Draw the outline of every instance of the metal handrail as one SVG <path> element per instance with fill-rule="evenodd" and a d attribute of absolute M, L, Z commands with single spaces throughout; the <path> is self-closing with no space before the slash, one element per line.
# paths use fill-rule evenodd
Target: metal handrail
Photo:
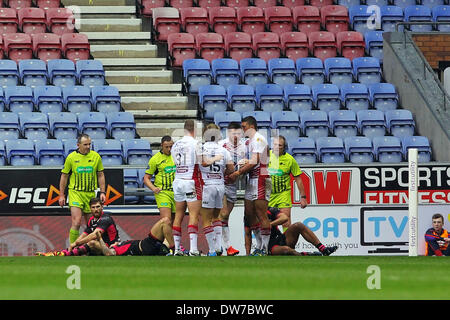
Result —
<path fill-rule="evenodd" d="M 436 25 L 450 25 L 450 21 L 431 22 L 429 21 L 420 21 L 408 22 L 405 21 L 401 22 L 397 22 L 395 25 L 395 31 L 398 32 L 398 27 L 401 25 L 433 25 L 437 29 Z"/>

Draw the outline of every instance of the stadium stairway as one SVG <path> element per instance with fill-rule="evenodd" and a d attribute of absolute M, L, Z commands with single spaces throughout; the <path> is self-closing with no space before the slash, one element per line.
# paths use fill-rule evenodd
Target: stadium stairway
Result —
<path fill-rule="evenodd" d="M 161 137 L 166 134 L 173 135 L 175 130 L 182 128 L 185 119 L 189 118 L 196 119 L 197 110 L 188 110 L 188 101 L 182 92 L 182 84 L 174 82 L 172 71 L 167 69 L 167 57 L 159 53 L 156 45 L 151 44 L 151 34 L 148 25 L 136 16 L 136 9 L 134 1 L 126 0 L 70 0 L 67 5 L 79 6 L 79 32 L 86 34 L 91 45 L 91 55 L 102 62 L 106 73 L 106 79 L 109 84 L 118 87 L 122 100 L 122 105 L 125 110 L 133 113 L 135 117 L 137 132 L 140 137 L 149 140 L 153 149 L 158 149 Z"/>

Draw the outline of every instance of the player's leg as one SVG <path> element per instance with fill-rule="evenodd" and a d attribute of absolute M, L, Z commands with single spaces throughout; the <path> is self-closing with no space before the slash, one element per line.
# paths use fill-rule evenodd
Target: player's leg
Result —
<path fill-rule="evenodd" d="M 286 245 L 285 246 L 277 245 L 276 245 L 271 248 L 271 255 L 287 255 L 302 256 L 306 254 L 298 252 L 296 250 Z"/>
<path fill-rule="evenodd" d="M 154 224 L 151 229 L 150 232 L 151 237 L 152 237 L 162 242 L 166 240 L 167 240 L 168 246 L 169 249 L 173 250 L 175 246 L 173 236 L 171 223 L 170 225 L 170 219 L 166 217 L 163 217 Z"/>
<path fill-rule="evenodd" d="M 220 220 L 222 224 L 222 238 L 223 246 L 227 252 L 227 256 L 231 256 L 239 254 L 239 251 L 233 248 L 230 243 L 230 233 L 228 223 L 230 215 L 234 207 L 236 200 L 236 191 L 237 191 L 235 186 L 225 186 L 225 195 L 223 199 L 223 207 L 220 212 Z"/>
<path fill-rule="evenodd" d="M 264 200 L 255 200 L 255 207 L 256 215 L 259 221 L 260 225 L 260 231 L 262 244 L 261 245 L 261 250 L 263 250 L 262 254 L 267 254 L 268 252 L 268 246 L 270 238 L 271 228 L 270 222 L 267 215 L 268 205 L 268 201 Z"/>
<path fill-rule="evenodd" d="M 262 247 L 262 242 L 260 226 L 260 222 L 256 214 L 255 203 L 255 201 L 244 199 L 244 216 L 248 223 L 250 231 L 255 237 L 256 242 L 255 246 L 255 250 L 252 254 L 252 255 L 259 254 Z"/>
<path fill-rule="evenodd" d="M 182 231 L 181 227 L 183 219 L 184 218 L 187 206 L 186 202 L 182 202 L 176 201 L 175 203 L 176 211 L 172 226 L 172 231 L 174 240 L 175 248 L 175 255 L 183 255 L 183 254 L 181 250 L 181 239 Z"/>
<path fill-rule="evenodd" d="M 294 249 L 296 244 L 297 244 L 299 235 L 301 235 L 308 242 L 312 244 L 324 255 L 329 255 L 333 253 L 333 252 L 337 250 L 336 246 L 331 247 L 327 247 L 321 243 L 317 236 L 314 233 L 314 232 L 301 222 L 296 222 L 289 227 L 285 233 L 286 241 L 286 245 Z"/>
<path fill-rule="evenodd" d="M 69 234 L 69 239 L 70 243 L 71 243 L 75 242 L 78 238 L 80 234 L 80 230 L 83 213 L 81 208 L 73 206 L 70 207 L 71 219 L 71 226 Z"/>
<path fill-rule="evenodd" d="M 220 219 L 220 213 L 223 208 L 223 200 L 225 192 L 225 185 L 218 185 L 214 187 L 215 191 L 214 196 L 214 207 L 212 220 L 212 224 L 214 231 L 214 235 L 215 251 L 218 255 L 222 255 L 223 250 L 222 247 L 222 223 Z"/>

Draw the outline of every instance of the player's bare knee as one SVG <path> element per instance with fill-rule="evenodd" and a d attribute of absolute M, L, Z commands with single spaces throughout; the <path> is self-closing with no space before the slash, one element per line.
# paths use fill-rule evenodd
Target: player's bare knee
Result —
<path fill-rule="evenodd" d="M 165 225 L 170 225 L 171 223 L 171 219 L 167 217 L 162 217 L 161 219 L 161 223 Z"/>

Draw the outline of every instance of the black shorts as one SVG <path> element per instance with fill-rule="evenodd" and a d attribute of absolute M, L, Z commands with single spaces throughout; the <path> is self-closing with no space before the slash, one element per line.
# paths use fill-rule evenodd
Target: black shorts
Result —
<path fill-rule="evenodd" d="M 273 246 L 286 246 L 286 238 L 284 234 L 278 234 L 280 235 L 273 236 L 271 235 L 268 246 L 269 254 L 271 254 Z"/>
<path fill-rule="evenodd" d="M 126 240 L 128 241 L 123 241 L 112 247 L 111 248 L 115 250 L 117 256 L 128 255 L 142 255 L 141 251 L 139 248 L 139 244 L 140 240 Z"/>
<path fill-rule="evenodd" d="M 166 246 L 160 241 L 149 236 L 141 241 L 141 243 L 142 255 L 146 255 L 150 256 L 157 255 L 165 255 L 169 252 Z"/>

